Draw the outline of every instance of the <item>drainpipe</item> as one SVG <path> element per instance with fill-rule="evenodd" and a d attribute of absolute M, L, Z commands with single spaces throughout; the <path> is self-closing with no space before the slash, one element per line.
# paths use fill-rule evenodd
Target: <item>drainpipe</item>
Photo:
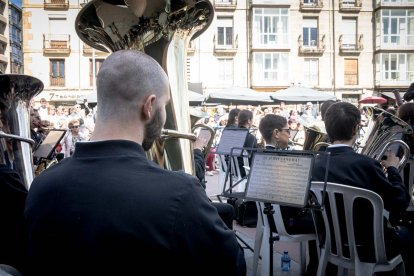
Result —
<path fill-rule="evenodd" d="M 332 0 L 332 37 L 333 57 L 333 91 L 335 98 L 336 96 L 336 50 L 335 25 L 335 0 Z"/>

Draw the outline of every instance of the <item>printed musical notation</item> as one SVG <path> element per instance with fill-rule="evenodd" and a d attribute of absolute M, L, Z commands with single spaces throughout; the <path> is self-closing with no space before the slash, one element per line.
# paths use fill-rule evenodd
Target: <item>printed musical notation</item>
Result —
<path fill-rule="evenodd" d="M 216 152 L 218 154 L 230 155 L 232 147 L 240 148 L 243 147 L 248 133 L 248 129 L 224 129 L 221 136 Z M 235 149 L 232 155 L 235 156 L 242 154 L 240 149 Z"/>
<path fill-rule="evenodd" d="M 274 202 L 282 204 L 305 206 L 306 202 L 307 191 L 310 184 L 310 174 L 312 163 L 312 156 L 289 155 L 261 154 L 257 153 L 254 158 L 246 191 L 246 197 L 267 202 Z"/>

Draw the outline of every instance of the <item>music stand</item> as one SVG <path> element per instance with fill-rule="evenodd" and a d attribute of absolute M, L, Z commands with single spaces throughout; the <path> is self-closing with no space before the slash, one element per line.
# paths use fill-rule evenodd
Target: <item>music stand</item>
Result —
<path fill-rule="evenodd" d="M 66 130 L 56 129 L 51 129 L 45 138 L 37 149 L 33 154 L 33 156 L 40 159 L 44 159 L 51 160 L 55 151 L 56 147 L 58 146 L 60 142 L 63 138 L 66 133 Z"/>
<path fill-rule="evenodd" d="M 274 226 L 272 202 L 284 206 L 290 206 L 302 208 L 322 208 L 323 200 L 321 205 L 308 205 L 308 199 L 311 182 L 313 166 L 315 158 L 315 153 L 310 151 L 289 151 L 267 150 L 255 152 L 247 181 L 245 194 L 244 198 L 265 203 L 265 207 L 263 211 L 266 214 L 269 221 L 269 261 L 269 266 L 270 276 L 273 272 L 273 242 L 279 240 L 279 235 L 273 236 L 273 233 L 277 232 Z M 325 176 L 325 182 L 324 193 L 325 193 L 327 174 L 329 163 L 329 153 L 317 153 L 318 154 L 327 154 L 327 168 Z"/>

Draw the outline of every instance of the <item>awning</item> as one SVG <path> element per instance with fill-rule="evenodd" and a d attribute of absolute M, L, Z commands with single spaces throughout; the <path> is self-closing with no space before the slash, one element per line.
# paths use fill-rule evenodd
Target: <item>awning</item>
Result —
<path fill-rule="evenodd" d="M 393 92 L 382 92 L 381 95 L 382 95 L 395 100 L 395 96 Z M 401 98 L 403 98 L 403 97 L 405 93 L 406 92 L 399 92 Z"/>

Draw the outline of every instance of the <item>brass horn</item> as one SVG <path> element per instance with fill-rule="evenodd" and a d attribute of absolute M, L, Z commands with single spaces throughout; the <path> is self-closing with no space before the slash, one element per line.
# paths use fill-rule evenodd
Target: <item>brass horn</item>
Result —
<path fill-rule="evenodd" d="M 400 161 L 398 166 L 398 170 L 401 171 L 410 157 L 410 148 L 405 142 L 401 140 L 404 134 L 412 134 L 413 130 L 411 126 L 396 116 L 384 110 L 377 107 L 364 107 L 370 117 L 365 135 L 358 143 L 356 146 L 357 152 L 371 157 L 379 161 L 380 161 L 388 148 L 394 145 L 399 145 L 402 150 L 402 156 L 400 156 Z"/>
<path fill-rule="evenodd" d="M 98 0 L 92 0 L 83 7 L 76 18 L 75 27 L 77 34 L 83 42 L 98 50 L 110 52 L 126 49 L 131 49 L 145 52 L 156 60 L 166 70 L 170 83 L 170 103 L 167 107 L 167 120 L 164 127 L 170 130 L 170 134 L 175 131 L 179 133 L 191 133 L 188 95 L 187 82 L 185 66 L 186 58 L 186 51 L 190 40 L 200 35 L 212 23 L 214 12 L 212 4 L 207 0 L 116 0 L 112 1 Z M 182 170 L 194 174 L 193 158 L 190 141 L 186 139 L 158 139 L 147 155 L 152 159 L 164 168 L 175 170 Z"/>
<path fill-rule="evenodd" d="M 0 109 L 1 113 L 0 134 L 0 154 L 1 162 L 11 167 L 18 173 L 28 190 L 34 177 L 34 171 L 32 149 L 34 142 L 31 138 L 30 129 L 30 103 L 32 99 L 43 90 L 44 86 L 42 82 L 38 79 L 30 76 L 17 74 L 0 74 Z"/>
<path fill-rule="evenodd" d="M 329 146 L 330 144 L 328 143 L 329 139 L 328 140 L 328 135 L 320 130 L 318 126 L 312 126 L 308 127 L 304 126 L 305 136 L 305 138 L 303 146 L 303 150 L 306 150 L 317 151 L 323 146 Z"/>

